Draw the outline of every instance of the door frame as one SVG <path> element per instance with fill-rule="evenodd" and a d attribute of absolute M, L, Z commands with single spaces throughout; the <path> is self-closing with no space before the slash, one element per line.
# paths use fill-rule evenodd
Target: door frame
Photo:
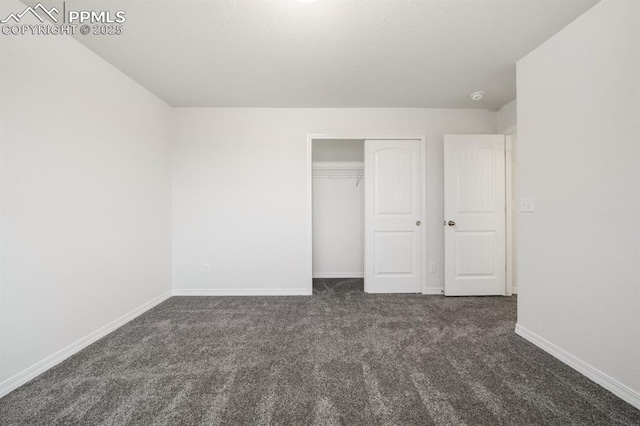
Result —
<path fill-rule="evenodd" d="M 347 139 L 364 140 L 366 145 L 366 140 L 419 140 L 421 148 L 421 161 L 420 159 L 422 191 L 421 192 L 421 208 L 424 226 L 422 227 L 420 235 L 422 252 L 420 267 L 422 276 L 422 294 L 427 294 L 427 276 L 428 272 L 427 265 L 427 229 L 428 223 L 426 194 L 427 196 L 427 173 L 426 169 L 427 159 L 426 135 L 396 134 L 377 134 L 307 134 L 306 158 L 307 192 L 307 204 L 306 208 L 307 212 L 306 229 L 307 242 L 306 247 L 306 263 L 305 268 L 308 279 L 308 294 L 313 295 L 313 208 L 312 204 L 313 196 L 313 181 L 312 172 L 313 165 L 312 144 L 315 139 Z M 366 214 L 364 219 L 366 222 Z"/>
<path fill-rule="evenodd" d="M 513 224 L 518 222 L 518 218 L 517 194 L 518 192 L 516 176 L 518 171 L 513 169 L 517 166 L 517 146 L 514 146 L 513 135 L 516 134 L 516 140 L 515 144 L 517 145 L 517 126 L 513 126 L 499 130 L 497 133 L 505 136 L 505 184 L 506 218 L 506 282 L 505 295 L 510 296 L 517 293 L 517 268 L 514 268 L 514 258 L 513 254 L 517 249 L 517 239 L 514 239 L 514 234 L 516 230 Z"/>

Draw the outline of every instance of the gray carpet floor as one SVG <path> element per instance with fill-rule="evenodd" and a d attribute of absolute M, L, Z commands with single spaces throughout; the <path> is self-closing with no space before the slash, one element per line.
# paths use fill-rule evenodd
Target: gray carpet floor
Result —
<path fill-rule="evenodd" d="M 640 412 L 539 349 L 514 334 L 516 297 L 454 298 L 413 295 L 364 295 L 361 280 L 316 280 L 313 297 L 173 297 L 0 400 L 0 425 L 125 425 L 303 424 L 388 425 L 640 425 Z"/>

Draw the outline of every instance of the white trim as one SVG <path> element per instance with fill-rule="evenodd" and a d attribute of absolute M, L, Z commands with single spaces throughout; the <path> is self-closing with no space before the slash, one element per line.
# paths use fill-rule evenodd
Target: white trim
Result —
<path fill-rule="evenodd" d="M 394 134 L 390 135 L 342 134 L 307 134 L 307 158 L 306 162 L 307 182 L 307 210 L 306 231 L 307 237 L 306 276 L 309 277 L 308 286 L 308 294 L 312 294 L 313 282 L 313 224 L 312 220 L 313 214 L 312 204 L 313 170 L 312 141 L 316 139 L 345 140 L 419 140 L 421 149 L 421 169 L 423 187 L 421 192 L 422 198 L 422 212 L 424 216 L 422 220 L 425 226 L 422 227 L 421 244 L 423 250 L 421 266 L 423 274 L 422 294 L 432 294 L 427 287 L 427 279 L 428 272 L 427 263 L 428 255 L 426 245 L 427 237 L 426 232 L 427 216 L 427 172 L 426 168 L 427 160 L 427 148 L 425 135 L 400 135 Z M 366 228 L 366 214 L 365 216 L 365 230 Z"/>
<path fill-rule="evenodd" d="M 267 289 L 247 288 L 243 289 L 237 288 L 232 289 L 173 289 L 172 296 L 308 296 L 313 294 L 312 289 L 304 288 L 271 288 Z"/>
<path fill-rule="evenodd" d="M 422 262 L 421 266 L 422 270 L 422 278 L 423 282 L 422 287 L 422 294 L 429 294 L 428 281 L 429 272 L 428 269 L 427 244 L 427 226 L 428 222 L 427 209 L 427 195 L 428 191 L 427 178 L 427 149 L 426 136 L 420 136 L 421 170 L 421 178 L 422 183 L 421 194 L 421 209 L 423 217 L 422 222 L 423 224 L 421 232 L 421 244 L 423 252 L 422 255 Z"/>
<path fill-rule="evenodd" d="M 307 291 L 313 292 L 313 212 L 312 194 L 313 180 L 312 172 L 313 166 L 312 143 L 315 135 L 307 135 L 307 157 L 306 162 L 307 184 L 307 210 L 306 229 L 307 245 L 306 268 L 305 266 L 307 280 Z"/>
<path fill-rule="evenodd" d="M 0 384 L 0 398 L 4 396 L 63 361 L 105 336 L 152 308 L 171 297 L 171 292 L 166 292 L 115 320 L 89 334 L 57 352 L 40 361 L 28 368 L 8 379 Z"/>
<path fill-rule="evenodd" d="M 640 393 L 634 390 L 583 361 L 561 348 L 529 330 L 519 324 L 516 324 L 515 333 L 537 346 L 574 369 L 628 403 L 640 409 Z"/>
<path fill-rule="evenodd" d="M 444 287 L 427 287 L 425 291 L 422 293 L 425 295 L 444 295 Z"/>
<path fill-rule="evenodd" d="M 308 134 L 306 139 L 331 139 L 346 140 L 350 139 L 363 141 L 366 140 L 413 140 L 424 139 L 425 137 L 424 135 L 412 134 L 404 134 L 400 135 L 396 134 L 380 134 L 376 135 L 360 134 L 335 135 L 321 134 Z"/>
<path fill-rule="evenodd" d="M 505 144 L 505 231 L 505 239 L 506 245 L 505 249 L 506 259 L 506 271 L 505 296 L 511 296 L 513 292 L 513 204 L 513 188 L 512 184 L 513 178 L 513 157 L 512 152 L 513 144 L 511 135 L 504 136 Z"/>
<path fill-rule="evenodd" d="M 364 272 L 313 272 L 313 278 L 343 278 L 347 279 L 358 278 L 364 278 Z"/>
<path fill-rule="evenodd" d="M 514 179 L 514 167 L 517 163 L 517 159 L 514 155 L 514 150 L 513 135 L 517 133 L 517 124 L 499 131 L 498 134 L 505 134 L 505 170 L 506 230 L 506 290 L 505 294 L 509 296 L 517 293 L 517 270 L 514 274 L 514 264 L 515 260 L 513 254 L 517 247 L 517 242 L 514 238 L 514 218 L 517 218 L 518 212 L 516 207 L 517 203 L 517 197 L 513 195 L 517 193 L 517 183 Z"/>

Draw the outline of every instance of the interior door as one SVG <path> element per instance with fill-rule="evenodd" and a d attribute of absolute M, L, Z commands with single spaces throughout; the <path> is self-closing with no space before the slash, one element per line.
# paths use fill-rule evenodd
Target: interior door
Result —
<path fill-rule="evenodd" d="M 444 192 L 445 246 L 445 296 L 482 295 L 504 295 L 506 274 L 505 237 L 506 226 L 505 215 L 505 145 L 504 135 L 444 135 Z"/>
<path fill-rule="evenodd" d="M 369 293 L 414 293 L 422 291 L 422 282 L 424 273 L 422 260 L 425 236 L 422 197 L 422 148 L 420 140 L 365 140 L 365 291 Z"/>

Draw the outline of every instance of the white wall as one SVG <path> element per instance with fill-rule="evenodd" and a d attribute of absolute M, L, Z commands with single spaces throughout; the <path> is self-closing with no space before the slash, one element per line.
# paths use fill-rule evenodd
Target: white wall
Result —
<path fill-rule="evenodd" d="M 640 408 L 640 182 L 638 175 L 640 164 L 640 3 L 633 0 L 605 0 L 598 4 L 518 63 L 518 131 L 520 155 L 520 196 L 535 196 L 535 213 L 520 213 L 518 331 Z"/>
<path fill-rule="evenodd" d="M 168 106 L 73 39 L 65 36 L 1 36 L 0 43 L 2 66 L 0 70 L 1 182 L 1 216 L 0 391 L 10 390 L 7 379 L 30 368 L 68 346 L 86 337 L 142 305 L 170 291 L 170 137 L 171 111 Z M 0 5 L 0 16 L 25 9 L 18 1 L 3 1 Z"/>
<path fill-rule="evenodd" d="M 517 125 L 517 99 L 515 99 L 501 107 L 497 112 L 496 116 L 497 120 L 497 128 L 500 133 Z"/>
<path fill-rule="evenodd" d="M 313 143 L 312 154 L 314 163 L 315 162 L 364 162 L 364 140 L 350 139 L 343 140 L 341 139 L 314 139 Z"/>
<path fill-rule="evenodd" d="M 364 180 L 356 187 L 356 178 L 329 178 L 315 177 L 313 181 L 313 271 L 314 277 L 335 278 L 344 278 L 363 277 L 364 271 Z"/>
<path fill-rule="evenodd" d="M 176 133 L 173 151 L 173 283 L 176 290 L 194 289 L 199 292 L 266 293 L 304 293 L 310 291 L 307 273 L 307 213 L 306 134 L 369 135 L 394 134 L 427 135 L 427 250 L 429 262 L 438 263 L 438 273 L 428 275 L 428 286 L 432 289 L 442 289 L 443 229 L 443 133 L 496 133 L 496 114 L 487 110 L 441 109 L 370 109 L 362 108 L 344 109 L 182 108 L 176 110 Z M 203 273 L 203 263 L 211 263 L 211 274 Z"/>

